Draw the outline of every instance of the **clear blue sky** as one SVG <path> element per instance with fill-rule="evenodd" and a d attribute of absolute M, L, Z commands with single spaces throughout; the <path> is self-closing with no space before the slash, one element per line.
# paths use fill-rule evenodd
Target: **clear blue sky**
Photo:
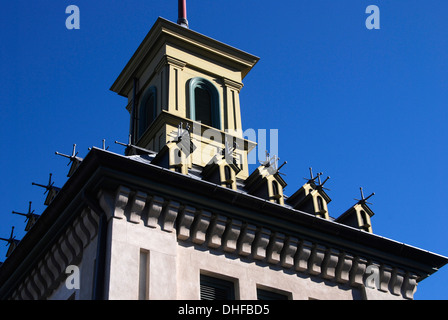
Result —
<path fill-rule="evenodd" d="M 372 199 L 375 215 L 372 219 L 374 233 L 448 257 L 448 213 L 445 189 L 448 182 L 448 110 L 448 51 L 447 22 L 448 2 L 437 0 L 343 0 L 286 1 L 248 0 L 205 1 L 188 0 L 188 18 L 191 29 L 258 56 L 261 60 L 245 79 L 240 98 L 244 129 L 279 129 L 279 157 L 289 162 L 282 170 L 288 185 L 284 193 L 291 194 L 302 185 L 310 167 L 329 175 L 330 215 L 337 218 L 359 198 L 359 187 L 363 186 L 366 194 L 377 193 Z M 31 1 L 16 0 L 4 2 L 0 14 L 1 53 L 0 103 L 1 107 L 0 130 L 2 146 L 0 159 L 2 207 L 0 215 L 0 237 L 8 237 L 12 225 L 16 226 L 17 239 L 23 237 L 24 218 L 11 214 L 11 210 L 26 211 L 30 200 L 37 214 L 45 210 L 43 189 L 33 186 L 31 182 L 46 183 L 51 171 L 58 186 L 63 186 L 68 170 L 66 159 L 54 155 L 55 151 L 70 153 L 73 143 L 78 144 L 79 156 L 85 156 L 92 145 L 99 146 L 104 138 L 112 151 L 122 153 L 123 147 L 113 144 L 115 140 L 126 141 L 129 122 L 125 99 L 111 92 L 109 88 L 158 17 L 177 21 L 177 0 L 90 1 L 82 0 L 60 1 L 49 0 Z M 448 265 L 418 285 L 415 299 L 448 299 Z M 80 30 L 67 30 L 65 8 L 71 4 L 79 6 L 81 18 Z M 380 8 L 380 30 L 369 30 L 365 27 L 366 7 L 373 4 Z M 4 260 L 6 246 L 0 242 L 0 260 Z"/>

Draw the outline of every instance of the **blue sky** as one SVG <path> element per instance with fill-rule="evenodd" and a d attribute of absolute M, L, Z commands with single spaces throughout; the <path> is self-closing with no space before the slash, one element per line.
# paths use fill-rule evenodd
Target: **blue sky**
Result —
<path fill-rule="evenodd" d="M 244 129 L 279 129 L 279 157 L 289 162 L 282 170 L 288 185 L 284 192 L 291 195 L 302 185 L 310 167 L 332 177 L 326 185 L 333 200 L 329 205 L 330 215 L 336 217 L 353 205 L 362 185 L 367 195 L 375 191 L 371 207 L 375 214 L 372 220 L 374 233 L 448 257 L 448 212 L 444 190 L 448 179 L 448 110 L 448 44 L 446 15 L 448 2 L 438 0 L 394 0 L 294 1 L 240 0 L 210 1 L 188 0 L 188 18 L 191 29 L 260 57 L 260 61 L 245 79 L 241 95 L 241 106 Z M 67 1 L 30 1 L 16 0 L 3 3 L 1 12 L 0 89 L 2 154 L 0 158 L 2 206 L 0 217 L 0 237 L 8 237 L 12 225 L 16 226 L 17 239 L 23 238 L 24 218 L 12 215 L 11 211 L 26 211 L 30 200 L 37 214 L 45 210 L 43 190 L 30 182 L 46 183 L 51 171 L 58 187 L 64 184 L 68 170 L 66 159 L 55 155 L 55 151 L 70 153 L 75 142 L 82 158 L 91 146 L 100 146 L 103 138 L 112 152 L 123 153 L 123 147 L 114 144 L 115 140 L 126 141 L 129 121 L 125 100 L 108 89 L 159 16 L 175 22 L 177 18 L 177 1 L 158 0 L 100 1 L 73 0 Z M 415 299 L 448 299 L 448 265 L 419 284 Z M 367 5 L 377 5 L 380 10 L 380 30 L 368 30 L 365 26 Z M 67 30 L 65 8 L 76 4 L 80 10 L 80 30 Z M 0 261 L 5 259 L 6 247 L 0 242 Z"/>

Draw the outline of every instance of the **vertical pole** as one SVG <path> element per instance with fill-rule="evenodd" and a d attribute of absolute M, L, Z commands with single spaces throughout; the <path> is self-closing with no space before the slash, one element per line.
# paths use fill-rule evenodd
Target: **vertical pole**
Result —
<path fill-rule="evenodd" d="M 182 26 L 188 28 L 187 11 L 186 4 L 186 0 L 178 0 L 178 19 L 177 23 Z"/>
<path fill-rule="evenodd" d="M 133 98 L 131 116 L 132 120 L 131 121 L 130 135 L 131 135 L 133 140 L 128 143 L 131 144 L 135 144 L 137 140 L 137 130 L 138 130 L 137 126 L 138 122 L 137 105 L 137 99 L 138 87 L 139 83 L 137 78 L 133 78 Z"/>

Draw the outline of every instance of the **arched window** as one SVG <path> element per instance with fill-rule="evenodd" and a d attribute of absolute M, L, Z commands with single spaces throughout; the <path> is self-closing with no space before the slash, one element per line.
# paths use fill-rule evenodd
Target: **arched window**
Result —
<path fill-rule="evenodd" d="M 221 129 L 220 117 L 219 95 L 215 86 L 208 80 L 201 78 L 192 78 L 189 83 L 189 100 L 190 100 L 188 117 L 193 120 L 197 121 L 201 121 L 201 123 L 206 125 Z"/>
<path fill-rule="evenodd" d="M 157 114 L 157 102 L 156 87 L 150 87 L 145 93 L 142 99 L 139 107 L 138 118 L 138 138 L 140 138 L 146 130 L 155 119 Z"/>
<path fill-rule="evenodd" d="M 182 170 L 182 169 L 184 165 L 184 160 L 182 156 L 182 151 L 179 149 L 175 148 L 172 152 L 173 157 L 172 162 L 172 166 L 174 167 L 174 171 L 178 172 L 179 173 L 183 173 Z"/>
<path fill-rule="evenodd" d="M 362 221 L 362 226 L 361 226 L 364 230 L 368 231 L 368 226 L 369 226 L 367 217 L 367 213 L 363 210 L 362 211 L 361 209 L 360 214 Z"/>
<path fill-rule="evenodd" d="M 274 180 L 273 182 L 272 180 L 272 190 L 275 203 L 280 204 L 280 198 L 278 182 Z"/>
<path fill-rule="evenodd" d="M 323 200 L 322 197 L 318 196 L 317 197 L 317 201 L 319 213 L 320 212 L 324 210 Z"/>
<path fill-rule="evenodd" d="M 231 189 L 232 187 L 232 181 L 231 170 L 229 166 L 227 165 L 225 166 L 224 167 L 225 179 L 226 187 Z"/>
<path fill-rule="evenodd" d="M 196 120 L 200 121 L 204 124 L 212 126 L 211 95 L 208 89 L 202 86 L 198 86 L 194 88 L 195 101 L 194 99 L 195 107 L 195 114 Z"/>

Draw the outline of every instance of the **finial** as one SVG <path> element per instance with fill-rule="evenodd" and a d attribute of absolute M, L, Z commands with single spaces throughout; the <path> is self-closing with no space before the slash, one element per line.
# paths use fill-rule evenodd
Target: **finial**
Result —
<path fill-rule="evenodd" d="M 177 138 L 175 138 L 179 141 L 183 139 L 181 138 L 186 135 L 190 135 L 190 127 L 189 123 L 186 123 L 186 126 L 184 130 L 183 127 L 183 122 L 179 122 L 181 123 L 178 126 L 177 134 Z"/>
<path fill-rule="evenodd" d="M 188 28 L 187 11 L 186 4 L 186 0 L 178 0 L 178 18 L 177 23 L 181 26 Z"/>
<path fill-rule="evenodd" d="M 226 134 L 225 139 L 225 146 L 223 150 L 222 151 L 223 155 L 226 156 L 232 157 L 233 156 L 233 152 L 237 149 L 238 145 L 239 144 L 235 141 L 237 140 L 233 141 L 232 147 L 228 141 L 228 138 Z"/>
<path fill-rule="evenodd" d="M 34 185 L 45 188 L 47 190 L 43 193 L 45 194 L 50 190 L 53 188 L 54 182 L 52 182 L 52 173 L 50 173 L 49 176 L 49 181 L 47 185 L 37 184 L 39 183 L 32 182 L 32 185 Z"/>
<path fill-rule="evenodd" d="M 14 232 L 14 226 L 12 226 L 12 228 L 11 233 L 9 238 L 0 238 L 0 240 L 7 242 L 7 246 L 9 244 L 11 244 L 15 241 L 18 241 L 15 239 Z"/>
<path fill-rule="evenodd" d="M 327 176 L 325 180 L 322 183 L 321 178 L 321 177 L 323 174 L 323 172 L 318 172 L 315 177 L 312 170 L 312 167 L 310 167 L 309 170 L 310 174 L 310 178 L 303 178 L 308 181 L 308 183 L 313 185 L 313 188 L 319 189 L 322 190 L 322 189 L 329 190 L 328 188 L 323 187 L 326 182 L 330 179 L 330 176 Z M 316 178 L 317 180 L 317 185 L 316 182 Z"/>
<path fill-rule="evenodd" d="M 259 161 L 261 165 L 266 166 L 264 167 L 269 167 L 271 163 L 271 157 L 268 151 L 266 150 L 265 149 L 265 154 L 266 160 L 264 161 Z"/>
<path fill-rule="evenodd" d="M 83 159 L 79 157 L 77 157 L 78 153 L 77 151 L 76 153 L 76 144 L 73 144 L 72 155 L 68 155 L 60 153 L 56 151 L 55 154 L 69 159 L 69 163 L 67 165 L 68 167 L 71 163 L 72 164 L 70 168 L 69 172 L 67 175 L 67 177 L 71 177 L 72 175 L 76 170 L 79 166 Z"/>
<path fill-rule="evenodd" d="M 156 154 L 156 152 L 151 150 L 146 149 L 132 144 L 132 136 L 130 133 L 128 137 L 128 142 L 127 144 L 117 141 L 115 141 L 115 144 L 118 144 L 127 147 L 128 149 L 132 149 L 140 151 L 144 153 L 145 154 Z"/>
<path fill-rule="evenodd" d="M 108 150 L 109 148 L 109 146 L 106 147 L 106 139 L 102 139 L 102 150 Z M 91 146 L 90 148 L 89 146 L 88 150 L 92 150 Z"/>
<path fill-rule="evenodd" d="M 15 239 L 14 232 L 14 227 L 13 225 L 10 236 L 9 238 L 0 238 L 0 240 L 7 242 L 7 247 L 9 244 L 8 252 L 7 250 L 6 257 L 9 257 L 11 253 L 16 247 L 19 242 L 19 240 Z"/>
<path fill-rule="evenodd" d="M 35 223 L 39 217 L 39 215 L 34 213 L 34 210 L 31 210 L 32 201 L 29 201 L 29 208 L 27 213 L 22 213 L 14 211 L 11 212 L 14 214 L 20 215 L 26 217 L 25 222 L 28 222 L 25 228 L 25 231 L 29 231 L 31 228 Z"/>
<path fill-rule="evenodd" d="M 360 187 L 361 199 L 353 199 L 358 201 L 358 203 L 363 203 L 372 204 L 372 203 L 365 201 L 367 200 L 374 195 L 376 194 L 374 192 L 367 197 L 365 198 L 364 196 L 363 189 L 364 188 Z"/>
<path fill-rule="evenodd" d="M 307 183 L 315 183 L 315 180 L 318 179 L 320 180 L 320 176 L 324 173 L 320 172 L 318 172 L 316 176 L 314 176 L 313 171 L 311 166 L 309 169 L 310 174 L 310 178 L 303 178 L 309 182 Z"/>
<path fill-rule="evenodd" d="M 71 164 L 69 163 L 81 162 L 82 160 L 81 158 L 77 157 L 78 153 L 76 150 L 76 144 L 73 144 L 72 155 L 68 155 L 60 153 L 56 151 L 55 154 L 58 155 L 62 156 L 69 159 L 70 160 L 67 166 Z"/>
<path fill-rule="evenodd" d="M 12 214 L 16 214 L 18 215 L 25 216 L 26 218 L 25 222 L 34 214 L 34 210 L 31 210 L 32 201 L 29 201 L 29 206 L 28 213 L 22 213 L 14 211 L 12 211 Z"/>

